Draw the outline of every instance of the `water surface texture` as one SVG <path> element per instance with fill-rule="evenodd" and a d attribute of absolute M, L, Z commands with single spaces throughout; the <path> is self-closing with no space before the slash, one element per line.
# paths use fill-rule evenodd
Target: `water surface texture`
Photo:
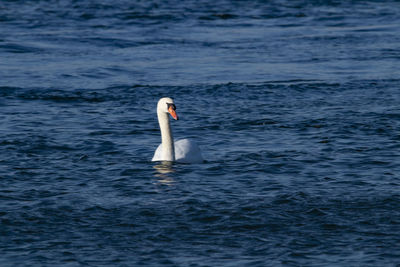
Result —
<path fill-rule="evenodd" d="M 0 1 L 0 266 L 399 266 L 400 259 L 400 1 L 283 1 L 129 1 L 125 0 L 103 1 Z M 163 164 L 150 161 L 160 140 L 156 111 L 157 100 L 165 95 L 174 98 L 180 120 L 171 122 L 175 138 L 191 137 L 200 145 L 206 162 L 202 164 Z"/>

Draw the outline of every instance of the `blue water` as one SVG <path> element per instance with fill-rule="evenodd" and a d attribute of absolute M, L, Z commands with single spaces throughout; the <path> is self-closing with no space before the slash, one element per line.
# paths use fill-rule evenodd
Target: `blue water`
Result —
<path fill-rule="evenodd" d="M 0 1 L 0 266 L 400 266 L 400 1 L 287 1 L 283 0 L 261 1 L 81 1 L 67 0 L 41 1 Z M 191 137 L 200 145 L 206 162 L 202 164 L 163 164 L 150 161 L 161 140 L 155 110 L 158 99 L 164 96 L 174 97 L 180 121 L 171 121 L 175 138 Z"/>

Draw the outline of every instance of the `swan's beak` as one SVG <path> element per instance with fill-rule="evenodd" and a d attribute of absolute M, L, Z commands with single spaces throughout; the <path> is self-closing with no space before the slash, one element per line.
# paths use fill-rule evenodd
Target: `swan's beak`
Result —
<path fill-rule="evenodd" d="M 172 117 L 176 120 L 178 120 L 179 119 L 177 115 L 175 110 L 174 110 L 172 106 L 171 105 L 168 109 L 168 111 Z"/>

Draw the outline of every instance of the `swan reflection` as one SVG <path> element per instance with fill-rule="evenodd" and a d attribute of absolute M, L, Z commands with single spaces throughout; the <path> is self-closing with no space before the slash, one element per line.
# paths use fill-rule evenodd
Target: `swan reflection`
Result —
<path fill-rule="evenodd" d="M 156 172 L 154 176 L 157 177 L 157 181 L 162 184 L 168 185 L 172 185 L 175 182 L 168 174 L 175 172 L 176 171 L 172 168 L 173 164 L 174 163 L 167 161 L 163 161 L 165 162 L 161 162 L 153 167 L 156 171 Z"/>

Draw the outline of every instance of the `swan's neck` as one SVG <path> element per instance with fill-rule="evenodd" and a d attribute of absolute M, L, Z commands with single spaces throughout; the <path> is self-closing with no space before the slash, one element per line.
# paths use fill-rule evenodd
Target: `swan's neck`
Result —
<path fill-rule="evenodd" d="M 167 113 L 158 111 L 157 114 L 160 127 L 162 143 L 162 156 L 163 160 L 168 161 L 175 161 L 175 158 L 174 143 L 172 134 L 169 120 L 168 115 Z"/>

